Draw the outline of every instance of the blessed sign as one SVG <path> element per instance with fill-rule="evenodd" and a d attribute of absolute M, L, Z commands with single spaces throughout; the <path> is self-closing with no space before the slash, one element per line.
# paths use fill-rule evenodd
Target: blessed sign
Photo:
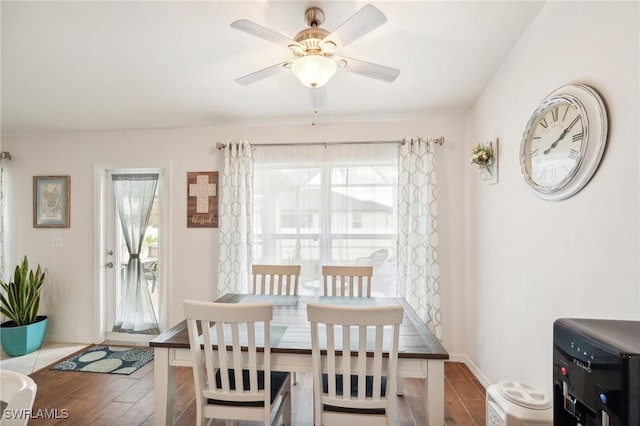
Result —
<path fill-rule="evenodd" d="M 217 194 L 218 172 L 187 172 L 187 227 L 218 227 L 218 199 Z"/>

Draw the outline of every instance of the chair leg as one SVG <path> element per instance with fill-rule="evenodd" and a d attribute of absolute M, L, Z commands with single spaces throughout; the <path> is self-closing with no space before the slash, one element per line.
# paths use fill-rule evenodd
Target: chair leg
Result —
<path fill-rule="evenodd" d="M 208 424 L 208 419 L 203 416 L 203 411 L 201 399 L 197 398 L 196 399 L 196 425 L 203 426 L 209 425 Z"/>
<path fill-rule="evenodd" d="M 292 396 L 290 390 L 291 389 L 289 386 L 289 390 L 287 393 L 284 409 L 283 414 L 283 422 L 285 426 L 291 426 L 292 404 Z"/>
<path fill-rule="evenodd" d="M 397 384 L 396 395 L 400 396 L 404 395 L 404 381 L 399 375 L 397 378 Z"/>
<path fill-rule="evenodd" d="M 314 419 L 314 426 L 322 426 L 322 415 L 321 410 L 322 408 L 320 402 L 319 404 L 319 399 L 320 398 L 315 395 L 314 396 L 314 413 L 313 411 Z"/>

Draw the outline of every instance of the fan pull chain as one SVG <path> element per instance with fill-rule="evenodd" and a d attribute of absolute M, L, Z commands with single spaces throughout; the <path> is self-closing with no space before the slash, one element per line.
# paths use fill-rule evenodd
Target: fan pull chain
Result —
<path fill-rule="evenodd" d="M 319 110 L 315 109 L 313 111 L 312 117 L 312 121 L 311 125 L 314 126 L 316 125 L 316 118 L 318 111 Z"/>

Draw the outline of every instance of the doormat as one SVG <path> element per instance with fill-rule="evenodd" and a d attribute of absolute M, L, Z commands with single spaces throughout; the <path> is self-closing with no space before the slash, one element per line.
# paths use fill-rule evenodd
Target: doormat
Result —
<path fill-rule="evenodd" d="M 153 360 L 153 350 L 148 348 L 108 346 L 94 346 L 81 353 L 64 360 L 49 368 L 53 370 L 74 371 L 128 375 L 134 372 L 152 360 Z"/>

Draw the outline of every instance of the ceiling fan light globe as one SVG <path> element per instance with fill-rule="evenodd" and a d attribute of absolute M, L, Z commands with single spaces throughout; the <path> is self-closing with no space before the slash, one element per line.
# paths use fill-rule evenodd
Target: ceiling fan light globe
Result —
<path fill-rule="evenodd" d="M 304 85 L 311 88 L 323 87 L 335 73 L 337 68 L 336 63 L 331 59 L 321 55 L 309 55 L 296 59 L 293 63 L 291 67 L 292 72 L 300 81 Z"/>

